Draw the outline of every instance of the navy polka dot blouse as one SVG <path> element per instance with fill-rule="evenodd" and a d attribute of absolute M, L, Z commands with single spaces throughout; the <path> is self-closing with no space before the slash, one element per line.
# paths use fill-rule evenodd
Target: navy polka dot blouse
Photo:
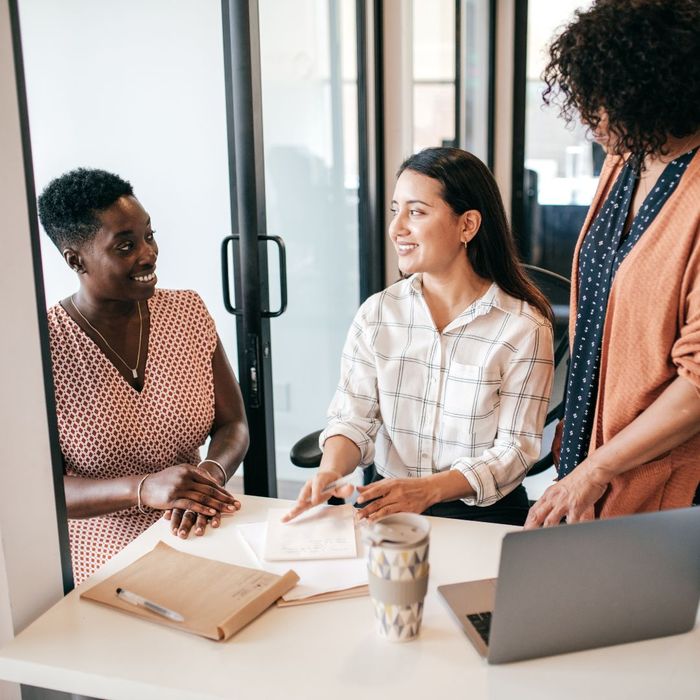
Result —
<path fill-rule="evenodd" d="M 616 271 L 650 224 L 674 190 L 697 149 L 694 149 L 670 162 L 645 198 L 628 231 L 624 231 L 639 174 L 629 162 L 621 171 L 612 189 L 590 227 L 581 247 L 578 264 L 578 305 L 569 371 L 559 471 L 560 478 L 568 474 L 586 458 L 592 433 L 598 386 L 601 344 L 609 294 Z"/>

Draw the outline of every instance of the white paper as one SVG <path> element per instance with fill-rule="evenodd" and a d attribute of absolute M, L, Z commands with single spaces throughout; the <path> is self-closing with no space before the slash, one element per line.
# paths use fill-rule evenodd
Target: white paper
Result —
<path fill-rule="evenodd" d="M 263 558 L 268 561 L 289 561 L 348 558 L 357 557 L 354 511 L 352 505 L 344 506 L 325 506 L 308 511 L 290 522 L 281 522 L 288 509 L 269 509 Z"/>
<path fill-rule="evenodd" d="M 323 593 L 344 590 L 367 584 L 368 579 L 364 545 L 357 541 L 358 556 L 354 558 L 321 560 L 289 561 L 282 563 L 269 562 L 263 559 L 263 553 L 267 527 L 267 522 L 252 523 L 237 525 L 238 533 L 243 541 L 248 545 L 260 568 L 280 575 L 290 569 L 294 570 L 300 577 L 300 583 L 282 597 L 285 601 L 298 600 Z"/>

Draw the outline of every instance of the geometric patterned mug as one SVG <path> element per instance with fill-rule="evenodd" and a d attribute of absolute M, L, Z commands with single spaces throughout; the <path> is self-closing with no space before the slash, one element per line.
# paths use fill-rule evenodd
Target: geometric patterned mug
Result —
<path fill-rule="evenodd" d="M 424 516 L 408 513 L 400 513 L 388 516 L 367 526 L 363 536 L 369 545 L 368 558 L 368 570 L 369 588 L 379 635 L 390 641 L 410 641 L 419 634 L 422 618 L 424 598 L 427 590 L 429 571 L 428 555 L 430 524 Z"/>

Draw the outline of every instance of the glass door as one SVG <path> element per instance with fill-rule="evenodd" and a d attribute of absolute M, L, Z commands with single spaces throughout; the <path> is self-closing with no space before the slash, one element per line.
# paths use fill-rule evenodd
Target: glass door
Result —
<path fill-rule="evenodd" d="M 236 331 L 223 305 L 218 259 L 221 238 L 230 228 L 230 218 L 224 73 L 220 3 L 216 0 L 193 3 L 164 0 L 68 0 L 59 3 L 48 0 L 18 0 L 36 188 L 38 193 L 55 177 L 77 167 L 103 168 L 131 181 L 137 196 L 151 215 L 160 249 L 158 264 L 159 287 L 197 290 L 214 318 L 229 360 L 236 366 Z M 75 277 L 49 239 L 42 232 L 42 255 L 47 307 L 77 289 Z"/>
<path fill-rule="evenodd" d="M 309 476 L 289 462 L 289 449 L 299 438 L 324 426 L 326 410 L 338 381 L 341 352 L 345 336 L 360 300 L 358 213 L 358 104 L 355 0 L 259 0 L 259 12 L 263 129 L 268 233 L 283 236 L 286 245 L 289 306 L 284 314 L 271 324 L 275 446 L 280 495 L 297 496 L 297 483 Z M 279 276 L 270 250 L 271 299 L 279 299 Z"/>
<path fill-rule="evenodd" d="M 245 492 L 296 497 L 300 483 L 310 475 L 289 463 L 289 450 L 298 439 L 324 426 L 326 409 L 337 384 L 342 344 L 360 300 L 359 154 L 362 147 L 358 125 L 357 17 L 359 8 L 356 0 L 251 0 L 247 2 L 223 1 L 224 43 L 227 65 L 229 151 L 235 177 L 232 204 L 234 235 L 223 250 L 225 276 L 236 297 L 227 301 L 236 312 L 241 386 L 246 403 L 252 440 L 245 466 Z M 382 265 L 380 260 L 366 260 L 364 266 Z"/>

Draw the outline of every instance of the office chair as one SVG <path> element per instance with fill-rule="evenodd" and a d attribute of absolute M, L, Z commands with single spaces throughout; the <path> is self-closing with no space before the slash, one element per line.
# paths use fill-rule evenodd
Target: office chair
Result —
<path fill-rule="evenodd" d="M 531 265 L 524 265 L 527 275 L 546 297 L 552 306 L 554 317 L 554 360 L 555 370 L 553 386 L 545 427 L 556 424 L 563 416 L 569 351 L 568 333 L 569 311 L 570 281 L 559 274 Z M 290 459 L 293 464 L 302 468 L 317 468 L 320 464 L 322 452 L 318 444 L 319 437 L 322 431 L 318 430 L 305 436 L 295 443 L 290 451 Z M 541 473 L 553 465 L 553 454 L 549 451 L 528 470 L 528 476 Z M 365 468 L 363 482 L 368 485 L 373 479 L 375 474 L 374 465 Z M 328 503 L 343 503 L 342 499 L 332 497 Z"/>

